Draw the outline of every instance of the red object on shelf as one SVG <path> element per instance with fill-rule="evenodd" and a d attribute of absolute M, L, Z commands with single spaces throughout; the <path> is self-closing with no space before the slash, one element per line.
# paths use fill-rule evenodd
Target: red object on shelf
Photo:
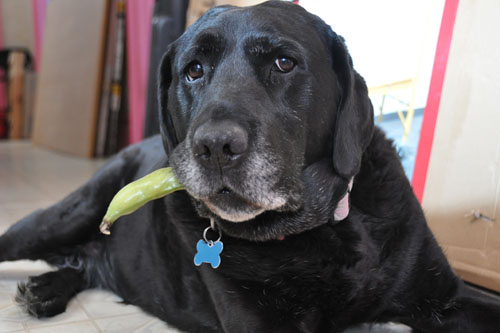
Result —
<path fill-rule="evenodd" d="M 434 134 L 440 102 L 441 94 L 446 70 L 455 21 L 459 0 L 446 0 L 443 13 L 436 51 L 428 96 L 426 106 L 424 111 L 419 143 L 416 158 L 412 184 L 414 191 L 419 201 L 422 202 L 424 191 L 428 167 L 430 159 Z"/>

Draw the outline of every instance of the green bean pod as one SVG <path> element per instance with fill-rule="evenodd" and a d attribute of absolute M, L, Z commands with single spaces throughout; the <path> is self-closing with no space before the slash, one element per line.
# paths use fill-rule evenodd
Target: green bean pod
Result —
<path fill-rule="evenodd" d="M 150 201 L 163 197 L 175 191 L 185 189 L 178 181 L 173 172 L 171 167 L 167 167 L 156 170 L 141 178 L 135 181 L 130 183 L 124 187 L 114 196 L 100 225 L 100 232 L 109 236 L 111 225 L 120 217 L 132 213 Z"/>

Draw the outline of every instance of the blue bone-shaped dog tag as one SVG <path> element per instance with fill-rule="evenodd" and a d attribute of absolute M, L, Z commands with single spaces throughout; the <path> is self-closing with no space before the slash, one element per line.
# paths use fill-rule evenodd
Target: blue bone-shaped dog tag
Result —
<path fill-rule="evenodd" d="M 218 268 L 221 262 L 220 254 L 223 249 L 223 243 L 219 240 L 212 242 L 208 243 L 200 239 L 198 242 L 196 247 L 198 252 L 196 254 L 194 258 L 194 262 L 196 266 L 200 266 L 203 263 L 210 263 L 213 268 Z"/>

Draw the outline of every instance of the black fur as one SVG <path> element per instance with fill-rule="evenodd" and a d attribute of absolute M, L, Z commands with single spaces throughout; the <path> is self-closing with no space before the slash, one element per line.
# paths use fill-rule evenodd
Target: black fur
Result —
<path fill-rule="evenodd" d="M 123 150 L 87 183 L 58 204 L 24 218 L 0 237 L 0 260 L 43 259 L 61 269 L 20 285 L 19 299 L 34 316 L 50 316 L 63 311 L 68 300 L 81 289 L 97 287 L 110 289 L 127 301 L 181 329 L 190 332 L 339 332 L 357 323 L 397 321 L 409 325 L 417 332 L 497 332 L 500 324 L 500 305 L 482 301 L 466 289 L 451 269 L 430 231 L 393 146 L 380 130 L 373 127 L 373 113 L 364 81 L 354 70 L 343 40 L 322 21 L 294 4 L 276 1 L 249 8 L 221 7 L 211 10 L 170 47 L 160 66 L 160 127 L 163 134 Z M 111 237 L 98 234 L 98 225 L 114 193 L 127 183 L 167 164 L 173 166 L 176 174 L 187 189 L 154 201 L 130 215 L 122 217 L 113 227 Z M 229 168 L 216 163 L 204 168 L 190 145 L 200 124 L 216 123 L 229 120 L 248 136 L 248 147 Z M 196 267 L 193 262 L 196 244 L 211 218 L 215 220 L 224 241 L 221 266 L 215 270 L 207 265 Z M 344 221 L 334 221 L 334 209 L 354 176 L 350 214 Z M 289 72 L 280 72 L 273 63 L 280 57 L 292 58 L 297 65 Z M 195 61 L 204 67 L 202 78 L 187 82 L 186 72 Z M 234 222 L 243 216 L 249 221 Z"/>

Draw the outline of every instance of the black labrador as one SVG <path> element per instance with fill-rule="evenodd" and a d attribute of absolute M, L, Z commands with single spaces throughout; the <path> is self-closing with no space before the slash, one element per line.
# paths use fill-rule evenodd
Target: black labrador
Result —
<path fill-rule="evenodd" d="M 13 225 L 0 239 L 0 260 L 42 259 L 60 269 L 38 276 L 19 286 L 18 300 L 36 317 L 52 316 L 64 311 L 68 301 L 77 293 L 88 288 L 105 288 L 183 331 L 200 332 L 339 332 L 356 323 L 397 321 L 410 326 L 417 332 L 498 332 L 500 328 L 500 307 L 468 293 L 460 279 L 455 275 L 429 229 L 392 144 L 373 124 L 373 112 L 364 80 L 354 69 L 343 39 L 320 19 L 291 3 L 274 1 L 245 9 L 227 6 L 212 9 L 170 46 L 161 63 L 159 89 L 161 135 L 125 149 L 109 161 L 88 183 L 51 208 L 36 212 Z M 187 189 L 152 202 L 132 214 L 121 218 L 113 227 L 111 237 L 99 234 L 98 226 L 111 199 L 122 186 L 158 168 L 170 165 Z"/>

